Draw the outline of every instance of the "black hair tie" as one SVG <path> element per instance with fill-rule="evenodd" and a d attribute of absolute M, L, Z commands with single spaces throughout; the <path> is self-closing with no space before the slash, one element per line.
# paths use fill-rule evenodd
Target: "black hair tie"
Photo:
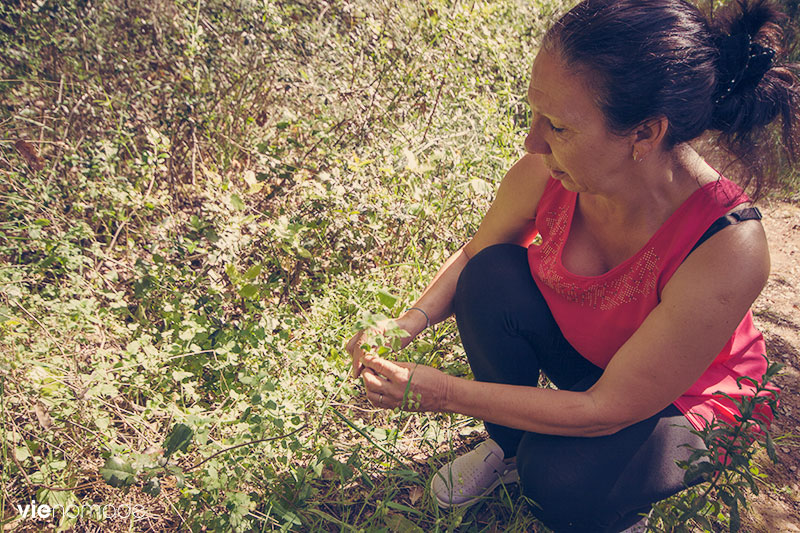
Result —
<path fill-rule="evenodd" d="M 715 96 L 715 104 L 719 104 L 736 91 L 757 85 L 763 77 L 766 72 L 772 68 L 776 54 L 774 49 L 751 41 L 749 34 L 741 33 L 742 34 L 728 35 L 719 37 L 716 42 L 720 52 L 718 67 L 718 84 Z"/>

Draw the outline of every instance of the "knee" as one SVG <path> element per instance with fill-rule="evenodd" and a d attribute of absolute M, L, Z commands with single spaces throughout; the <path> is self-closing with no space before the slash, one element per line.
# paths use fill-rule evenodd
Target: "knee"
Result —
<path fill-rule="evenodd" d="M 552 480 L 542 479 L 532 487 L 527 483 L 523 482 L 522 489 L 531 506 L 533 514 L 545 525 L 552 530 L 561 533 L 569 532 L 574 533 L 598 533 L 606 530 L 612 521 L 600 503 L 589 495 L 583 494 L 580 486 L 552 483 Z"/>
<path fill-rule="evenodd" d="M 483 304 L 487 297 L 497 298 L 499 290 L 504 292 L 504 288 L 513 286 L 521 281 L 533 284 L 528 265 L 526 249 L 517 245 L 504 243 L 490 246 L 482 250 L 468 261 L 460 275 L 457 284 L 455 298 L 456 305 L 463 308 L 475 303 Z"/>
<path fill-rule="evenodd" d="M 559 532 L 597 532 L 604 531 L 615 521 L 606 504 L 606 495 L 597 493 L 593 488 L 587 473 L 579 464 L 579 458 L 564 458 L 557 455 L 542 453 L 537 455 L 522 452 L 521 445 L 517 457 L 517 464 L 523 493 L 530 502 L 533 514 L 550 529 Z"/>

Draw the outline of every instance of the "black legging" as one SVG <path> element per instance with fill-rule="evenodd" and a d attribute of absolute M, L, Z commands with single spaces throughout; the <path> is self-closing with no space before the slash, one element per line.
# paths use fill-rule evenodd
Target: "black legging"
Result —
<path fill-rule="evenodd" d="M 684 473 L 675 462 L 688 459 L 690 452 L 683 444 L 702 447 L 702 440 L 690 432 L 689 423 L 673 405 L 654 416 L 608 436 L 598 437 L 563 437 L 527 432 L 489 423 L 485 424 L 490 435 L 504 450 L 506 457 L 516 457 L 523 493 L 536 503 L 531 510 L 543 523 L 555 531 L 616 532 L 632 525 L 656 502 L 682 490 Z M 454 303 L 457 322 L 463 344 L 476 380 L 500 383 L 534 386 L 538 384 L 540 369 L 559 389 L 586 390 L 601 376 L 602 370 L 578 354 L 563 337 L 530 273 L 525 249 L 517 245 L 501 244 L 486 248 L 469 261 L 459 278 Z"/>

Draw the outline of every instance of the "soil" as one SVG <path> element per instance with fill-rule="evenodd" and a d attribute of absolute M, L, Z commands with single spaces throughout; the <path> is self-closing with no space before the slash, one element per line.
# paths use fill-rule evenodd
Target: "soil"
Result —
<path fill-rule="evenodd" d="M 782 391 L 780 408 L 772 427 L 772 433 L 776 441 L 779 463 L 773 464 L 763 453 L 757 464 L 760 470 L 767 474 L 759 494 L 749 496 L 750 507 L 743 522 L 743 530 L 751 532 L 800 532 L 800 291 L 800 208 L 795 202 L 773 201 L 761 205 L 764 216 L 762 222 L 767 234 L 772 262 L 769 281 L 753 307 L 756 325 L 764 333 L 769 360 L 785 364 L 782 374 L 775 380 Z"/>

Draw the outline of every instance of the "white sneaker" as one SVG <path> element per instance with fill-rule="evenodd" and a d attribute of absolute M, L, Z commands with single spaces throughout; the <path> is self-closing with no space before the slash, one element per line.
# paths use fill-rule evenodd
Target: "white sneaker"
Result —
<path fill-rule="evenodd" d="M 504 453 L 498 444 L 491 439 L 487 439 L 474 449 L 440 468 L 431 481 L 431 490 L 440 508 L 460 507 L 471 505 L 490 493 L 501 483 L 506 484 L 516 483 L 520 480 L 514 460 L 504 461 Z"/>

